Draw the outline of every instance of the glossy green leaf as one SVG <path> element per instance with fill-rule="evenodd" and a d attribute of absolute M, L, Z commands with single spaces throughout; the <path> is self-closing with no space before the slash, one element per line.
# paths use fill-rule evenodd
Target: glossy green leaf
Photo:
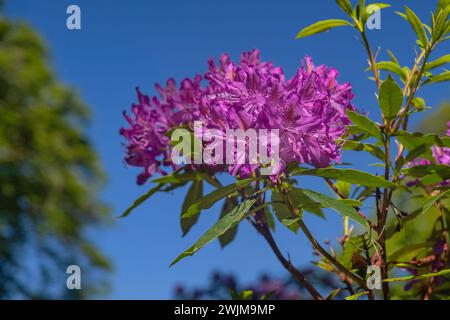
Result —
<path fill-rule="evenodd" d="M 247 200 L 241 203 L 241 204 L 225 215 L 211 228 L 202 236 L 199 239 L 196 243 L 177 257 L 169 266 L 172 266 L 184 258 L 192 255 L 206 245 L 213 241 L 238 224 L 242 221 L 247 213 L 256 201 L 253 199 L 251 200 Z"/>
<path fill-rule="evenodd" d="M 424 82 L 424 84 L 437 83 L 441 82 L 445 82 L 450 81 L 450 71 L 446 71 L 438 75 L 430 77 Z"/>
<path fill-rule="evenodd" d="M 374 3 L 366 6 L 363 10 L 361 15 L 361 19 L 362 23 L 366 23 L 369 17 L 378 11 L 391 6 L 391 5 L 383 3 Z"/>
<path fill-rule="evenodd" d="M 351 237 L 344 243 L 341 256 L 340 255 L 339 261 L 340 263 L 349 269 L 352 269 L 352 259 L 354 254 L 359 254 L 362 249 L 363 251 L 364 247 L 364 237 L 363 235 L 359 235 L 357 236 Z"/>
<path fill-rule="evenodd" d="M 351 140 L 347 140 L 344 144 L 343 149 L 346 150 L 361 151 L 365 151 L 369 153 L 379 159 L 383 161 L 385 160 L 385 154 L 382 150 L 382 149 L 372 144 L 363 143 L 356 141 Z"/>
<path fill-rule="evenodd" d="M 450 54 L 447 54 L 433 61 L 426 64 L 425 71 L 429 71 L 436 68 L 440 67 L 450 62 Z"/>
<path fill-rule="evenodd" d="M 316 192 L 307 189 L 303 189 L 304 193 L 313 200 L 319 202 L 325 207 L 333 209 L 342 215 L 348 217 L 364 226 L 368 223 L 358 214 L 354 208 L 338 200 Z"/>
<path fill-rule="evenodd" d="M 349 0 L 336 0 L 337 4 L 342 8 L 342 10 L 350 16 L 354 15 L 353 14 L 353 10 L 351 4 Z"/>
<path fill-rule="evenodd" d="M 222 248 L 223 248 L 233 241 L 237 233 L 238 229 L 238 225 L 235 226 L 231 228 L 219 237 L 219 242 Z M 232 196 L 232 197 L 227 198 L 224 202 L 224 203 L 219 220 L 225 216 L 225 215 L 238 205 L 238 201 L 237 197 Z"/>
<path fill-rule="evenodd" d="M 199 215 L 196 215 L 192 217 L 184 218 L 182 216 L 194 202 L 198 201 L 203 195 L 203 181 L 199 180 L 192 181 L 191 187 L 190 187 L 182 205 L 182 209 L 181 213 L 180 222 L 183 234 L 184 237 L 189 231 L 198 221 Z"/>
<path fill-rule="evenodd" d="M 383 113 L 384 117 L 388 120 L 394 119 L 397 115 L 403 103 L 403 97 L 402 90 L 394 80 L 390 74 L 387 79 L 382 83 L 380 88 L 379 103 Z"/>
<path fill-rule="evenodd" d="M 450 274 L 450 269 L 446 269 L 435 273 L 429 273 L 415 276 L 415 275 L 404 277 L 395 278 L 391 278 L 383 280 L 383 282 L 398 282 L 414 280 L 418 280 L 431 278 L 441 276 L 448 274 Z"/>
<path fill-rule="evenodd" d="M 345 26 L 353 26 L 351 23 L 345 20 L 337 19 L 331 19 L 329 20 L 325 20 L 317 22 L 303 29 L 297 34 L 296 39 L 302 38 L 323 32 L 331 29 L 336 27 Z"/>
<path fill-rule="evenodd" d="M 129 215 L 132 211 L 140 205 L 147 200 L 162 188 L 163 184 L 158 184 L 152 188 L 146 193 L 140 197 L 136 200 L 134 202 L 120 217 L 125 217 Z"/>
<path fill-rule="evenodd" d="M 378 139 L 378 140 L 382 140 L 382 135 L 380 130 L 376 123 L 375 123 L 365 116 L 361 114 L 351 111 L 347 110 L 347 114 L 350 120 L 353 124 L 355 126 L 361 131 L 370 135 Z"/>
<path fill-rule="evenodd" d="M 390 61 L 379 61 L 381 62 L 377 62 L 376 65 L 379 70 L 383 70 L 391 72 L 398 75 L 401 79 L 405 81 L 407 78 L 407 76 L 401 66 L 397 63 Z"/>
<path fill-rule="evenodd" d="M 367 295 L 370 293 L 367 291 L 362 291 L 364 292 L 360 292 L 356 294 L 346 297 L 345 300 L 357 300 L 361 297 L 365 295 Z"/>
<path fill-rule="evenodd" d="M 294 222 L 287 225 L 283 223 L 283 221 L 295 219 L 302 217 L 297 216 L 291 211 L 289 207 L 285 202 L 284 196 L 277 191 L 272 191 L 271 200 L 271 205 L 275 214 L 275 215 L 280 222 L 288 227 L 292 231 L 295 233 L 298 231 L 299 227 L 298 223 Z"/>
<path fill-rule="evenodd" d="M 407 262 L 414 258 L 416 256 L 422 251 L 426 249 L 430 250 L 433 246 L 435 242 L 429 241 L 426 242 L 406 245 L 402 247 L 396 251 L 389 255 L 389 260 L 392 262 Z"/>
<path fill-rule="evenodd" d="M 421 178 L 426 176 L 435 174 L 439 176 L 443 180 L 445 180 L 450 179 L 450 166 L 445 165 L 431 164 L 432 165 L 420 166 L 416 166 L 409 168 L 404 169 L 403 172 L 408 175 L 412 177 L 416 177 Z"/>
<path fill-rule="evenodd" d="M 308 196 L 303 193 L 302 189 L 294 188 L 292 188 L 289 192 L 289 197 L 295 207 L 300 209 L 311 213 L 325 220 L 325 216 L 322 210 L 322 206 L 316 202 L 311 200 Z"/>
<path fill-rule="evenodd" d="M 419 18 L 411 9 L 406 6 L 405 7 L 406 13 L 406 17 L 408 21 L 411 25 L 423 47 L 426 47 L 428 44 L 428 40 L 423 24 Z"/>
<path fill-rule="evenodd" d="M 333 168 L 329 168 L 307 169 L 298 169 L 293 171 L 293 175 L 308 175 L 315 176 L 337 180 L 343 181 L 368 187 L 372 187 L 395 188 L 399 186 L 378 176 L 376 176 L 366 172 L 353 169 L 343 169 Z"/>
<path fill-rule="evenodd" d="M 428 212 L 434 205 L 442 199 L 444 199 L 450 197 L 450 190 L 447 190 L 447 191 L 440 193 L 440 194 L 433 197 L 424 205 L 422 213 L 424 214 Z"/>
<path fill-rule="evenodd" d="M 237 191 L 242 189 L 249 185 L 254 179 L 250 177 L 250 179 L 241 180 L 227 186 L 219 188 L 208 194 L 203 197 L 191 205 L 187 211 L 183 215 L 184 218 L 192 217 L 198 214 L 201 210 L 208 209 L 214 205 L 218 201 L 236 192 Z"/>

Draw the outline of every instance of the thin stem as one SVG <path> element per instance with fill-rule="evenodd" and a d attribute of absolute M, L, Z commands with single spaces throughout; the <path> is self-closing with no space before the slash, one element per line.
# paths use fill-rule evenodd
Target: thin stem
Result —
<path fill-rule="evenodd" d="M 326 178 L 323 179 L 326 181 L 326 182 L 335 193 L 342 199 L 347 199 L 337 188 L 330 179 Z M 363 218 L 368 224 L 371 229 L 376 230 L 376 225 L 365 216 L 358 207 L 353 207 L 357 212 L 359 216 Z"/>
<path fill-rule="evenodd" d="M 305 288 L 315 300 L 323 300 L 323 297 L 321 295 L 309 281 L 303 273 L 292 265 L 291 262 L 284 257 L 274 239 L 265 219 L 264 211 L 264 206 L 254 212 L 254 221 L 250 219 L 250 222 L 257 231 L 257 232 L 261 234 L 267 242 L 277 258 L 283 266 L 299 283 L 305 287 Z M 259 198 L 260 202 L 264 203 L 264 199 Z M 256 188 L 259 189 L 259 184 L 257 184 Z M 263 198 L 266 193 L 262 193 Z"/>
<path fill-rule="evenodd" d="M 302 220 L 299 220 L 298 223 L 302 231 L 311 243 L 316 250 L 325 258 L 331 263 L 341 272 L 350 278 L 357 283 L 362 287 L 366 289 L 367 287 L 365 281 L 359 275 L 355 274 L 349 270 L 338 261 L 323 248 L 315 238 L 307 227 Z M 300 215 L 299 214 L 298 210 L 295 208 L 290 200 L 283 191 L 282 193 L 285 199 L 285 203 L 286 203 L 290 211 L 296 216 Z"/>
<path fill-rule="evenodd" d="M 267 242 L 277 258 L 286 270 L 302 285 L 303 285 L 310 294 L 315 300 L 323 300 L 323 297 L 321 295 L 308 280 L 305 275 L 291 264 L 291 262 L 284 257 L 274 239 L 271 232 L 266 223 L 260 223 L 252 221 L 251 223 L 255 228 L 264 238 Z"/>
<path fill-rule="evenodd" d="M 367 52 L 369 56 L 369 59 L 370 65 L 373 71 L 376 84 L 379 89 L 380 85 L 380 77 L 378 68 L 377 68 L 375 59 L 368 40 L 364 31 L 361 31 L 361 35 L 364 43 L 364 47 L 365 47 Z"/>

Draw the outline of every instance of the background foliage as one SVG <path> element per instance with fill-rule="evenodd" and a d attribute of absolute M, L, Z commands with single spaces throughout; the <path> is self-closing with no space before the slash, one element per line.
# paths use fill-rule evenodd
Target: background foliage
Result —
<path fill-rule="evenodd" d="M 53 73 L 45 44 L 34 30 L 25 24 L 9 21 L 0 15 L 0 298 L 46 298 L 83 297 L 88 296 L 103 285 L 104 271 L 111 269 L 110 263 L 89 240 L 86 234 L 87 228 L 96 225 L 108 217 L 108 209 L 100 202 L 96 191 L 103 180 L 103 174 L 96 155 L 85 133 L 85 125 L 89 118 L 89 110 L 74 90 L 62 84 Z M 80 291 L 70 291 L 66 289 L 66 267 L 71 264 L 79 264 L 82 270 L 85 287 Z"/>

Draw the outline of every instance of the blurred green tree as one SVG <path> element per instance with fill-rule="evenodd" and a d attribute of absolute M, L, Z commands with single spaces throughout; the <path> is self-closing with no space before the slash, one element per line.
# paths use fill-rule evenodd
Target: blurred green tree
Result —
<path fill-rule="evenodd" d="M 110 270 L 110 263 L 89 240 L 86 234 L 87 229 L 107 220 L 110 213 L 98 197 L 99 186 L 103 181 L 103 174 L 96 155 L 85 134 L 85 126 L 89 116 L 89 110 L 80 100 L 74 91 L 60 83 L 49 66 L 48 53 L 44 43 L 36 32 L 26 24 L 8 20 L 0 14 L 0 298 L 83 298 L 106 287 L 106 270 Z M 82 272 L 82 290 L 69 291 L 66 287 L 66 267 L 72 264 L 80 265 Z"/>

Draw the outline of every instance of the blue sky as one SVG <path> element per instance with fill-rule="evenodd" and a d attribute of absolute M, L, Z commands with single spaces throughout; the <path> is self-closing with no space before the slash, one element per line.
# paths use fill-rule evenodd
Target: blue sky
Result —
<path fill-rule="evenodd" d="M 364 71 L 367 65 L 365 53 L 353 29 L 343 28 L 299 41 L 293 39 L 302 27 L 321 19 L 343 17 L 343 12 L 330 0 L 303 1 L 296 0 L 286 1 L 252 0 L 213 1 L 201 0 L 192 1 L 58 0 L 15 0 L 7 1 L 6 12 L 11 17 L 28 21 L 40 31 L 51 50 L 52 62 L 62 81 L 76 88 L 93 111 L 93 120 L 89 128 L 89 134 L 103 162 L 108 178 L 102 197 L 113 209 L 114 215 L 118 215 L 148 187 L 138 187 L 134 180 L 139 170 L 126 167 L 123 162 L 124 149 L 118 131 L 125 123 L 121 113 L 136 100 L 134 88 L 138 85 L 147 94 L 155 94 L 153 86 L 155 82 L 164 83 L 170 76 L 179 79 L 206 71 L 207 59 L 226 52 L 237 60 L 241 51 L 259 48 L 263 58 L 283 67 L 286 75 L 292 75 L 305 55 L 311 55 L 316 64 L 326 64 L 340 69 L 340 82 L 352 82 L 354 89 L 356 106 L 377 118 L 377 106 L 374 94 L 374 85 Z M 112 260 L 116 269 L 111 277 L 113 290 L 108 297 L 126 299 L 170 298 L 175 284 L 196 285 L 206 283 L 213 269 L 236 273 L 242 281 L 252 281 L 263 271 L 284 274 L 281 267 L 261 237 L 256 235 L 249 225 L 242 224 L 235 242 L 222 251 L 217 243 L 212 244 L 169 270 L 168 265 L 175 257 L 194 242 L 218 217 L 218 205 L 203 214 L 200 221 L 187 237 L 182 238 L 179 223 L 179 212 L 186 189 L 177 193 L 157 195 L 128 218 L 115 221 L 111 227 L 93 231 L 90 235 Z M 381 59 L 386 59 L 385 49 L 391 49 L 402 63 L 411 65 L 413 61 L 414 35 L 407 23 L 395 14 L 393 10 L 401 10 L 401 5 L 407 4 L 422 17 L 428 17 L 436 1 L 412 0 L 395 1 L 394 7 L 382 12 L 382 29 L 367 32 L 374 48 L 381 47 Z M 312 260 L 311 249 L 302 235 L 295 235 L 278 226 L 276 237 L 285 253 L 289 252 L 292 260 L 300 264 L 308 263 Z M 341 217 L 329 211 L 326 222 L 314 217 L 307 217 L 307 223 L 321 240 L 334 240 L 341 232 Z M 425 89 L 422 93 L 429 106 L 435 107 L 449 98 L 449 87 L 445 83 Z M 69 31 L 66 27 L 66 7 L 71 4 L 79 4 L 82 14 L 82 31 Z M 366 166 L 375 161 L 351 152 L 343 159 L 347 162 L 358 163 L 358 167 L 377 173 L 378 168 Z M 323 185 L 313 180 L 307 180 L 315 189 L 327 191 Z M 439 50 L 436 55 L 450 52 L 448 45 Z"/>

